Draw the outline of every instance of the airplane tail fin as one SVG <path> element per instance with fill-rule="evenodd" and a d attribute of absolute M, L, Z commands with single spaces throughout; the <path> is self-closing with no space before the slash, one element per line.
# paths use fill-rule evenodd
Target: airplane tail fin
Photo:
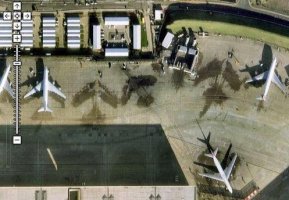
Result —
<path fill-rule="evenodd" d="M 216 157 L 218 150 L 218 148 L 217 148 L 212 152 L 210 153 L 212 154 L 205 154 L 206 156 L 211 158 Z"/>
<path fill-rule="evenodd" d="M 197 139 L 203 143 L 206 144 L 210 143 L 210 138 L 211 132 L 209 132 L 207 137 L 204 135 L 203 134 L 204 139 L 198 138 Z"/>
<path fill-rule="evenodd" d="M 52 110 L 50 108 L 46 107 L 42 106 L 44 107 L 42 107 L 37 111 L 40 112 L 52 112 Z"/>
<path fill-rule="evenodd" d="M 260 101 L 265 101 L 265 99 L 264 95 L 259 96 L 261 97 L 255 98 Z"/>

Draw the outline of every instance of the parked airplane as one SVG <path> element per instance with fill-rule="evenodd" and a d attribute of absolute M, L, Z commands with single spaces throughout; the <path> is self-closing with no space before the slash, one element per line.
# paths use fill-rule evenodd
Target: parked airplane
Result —
<path fill-rule="evenodd" d="M 254 77 L 246 81 L 246 83 L 261 80 L 266 80 L 264 91 L 264 92 L 261 96 L 257 98 L 258 100 L 265 101 L 272 81 L 278 86 L 283 93 L 287 94 L 286 89 L 286 88 L 279 79 L 275 72 L 275 69 L 277 65 L 277 60 L 278 59 L 274 58 L 271 65 L 269 70 Z"/>
<path fill-rule="evenodd" d="M 57 88 L 51 83 L 49 82 L 48 77 L 49 69 L 48 71 L 47 67 L 44 67 L 44 72 L 43 81 L 41 82 L 36 86 L 29 92 L 23 97 L 26 98 L 36 93 L 37 92 L 43 91 L 43 101 L 42 99 L 43 104 L 41 108 L 37 111 L 40 112 L 52 112 L 52 111 L 48 106 L 48 91 L 54 92 L 55 93 L 65 99 L 66 99 L 66 96 Z"/>
<path fill-rule="evenodd" d="M 235 161 L 236 161 L 237 155 L 235 155 L 229 165 L 223 170 L 220 163 L 216 157 L 218 151 L 218 147 L 215 151 L 211 151 L 211 154 L 204 154 L 208 157 L 213 158 L 214 163 L 219 173 L 210 174 L 208 173 L 198 173 L 202 176 L 220 181 L 225 183 L 225 184 L 227 188 L 230 192 L 231 194 L 233 191 L 232 192 L 232 188 L 229 182 L 229 178 L 233 168 Z"/>
<path fill-rule="evenodd" d="M 9 94 L 13 99 L 14 97 L 14 93 L 12 88 L 11 87 L 11 86 L 8 81 L 8 77 L 10 70 L 10 65 L 8 65 L 5 69 L 3 75 L 1 79 L 0 86 L 0 94 L 3 90 L 4 88 Z"/>
<path fill-rule="evenodd" d="M 202 131 L 203 137 L 205 139 L 197 138 L 197 139 L 203 143 L 206 144 L 208 150 L 210 151 L 214 151 L 213 147 L 211 146 L 210 141 L 211 132 L 209 132 L 207 138 L 203 133 Z"/>

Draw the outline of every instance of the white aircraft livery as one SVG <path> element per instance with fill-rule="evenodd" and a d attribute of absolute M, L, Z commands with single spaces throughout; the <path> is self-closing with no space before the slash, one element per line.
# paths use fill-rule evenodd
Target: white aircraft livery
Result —
<path fill-rule="evenodd" d="M 8 65 L 5 69 L 3 74 L 1 78 L 0 87 L 0 94 L 3 90 L 4 88 L 9 94 L 12 98 L 14 98 L 14 94 L 13 90 L 10 85 L 8 81 L 8 77 L 10 70 L 10 65 Z"/>
<path fill-rule="evenodd" d="M 228 166 L 223 170 L 220 163 L 216 157 L 218 151 L 218 147 L 214 152 L 211 152 L 211 154 L 204 154 L 208 157 L 213 158 L 214 163 L 217 168 L 217 169 L 219 173 L 212 174 L 204 173 L 200 173 L 200 175 L 205 177 L 217 180 L 225 183 L 226 186 L 230 193 L 233 193 L 232 188 L 229 182 L 229 178 L 233 168 L 235 162 L 237 157 L 237 155 L 234 156 L 234 157 Z"/>
<path fill-rule="evenodd" d="M 264 92 L 261 96 L 257 98 L 258 100 L 265 101 L 272 81 L 278 86 L 283 93 L 287 94 L 286 89 L 286 88 L 279 79 L 275 72 L 275 69 L 277 65 L 277 60 L 278 59 L 274 58 L 271 65 L 269 70 L 254 77 L 246 81 L 246 83 L 261 80 L 266 80 Z"/>
<path fill-rule="evenodd" d="M 37 92 L 43 91 L 43 97 L 42 101 L 43 103 L 42 107 L 37 111 L 39 112 L 52 112 L 52 111 L 48 106 L 48 91 L 54 92 L 55 93 L 65 99 L 66 99 L 66 96 L 57 88 L 51 83 L 49 82 L 48 77 L 49 69 L 48 71 L 47 67 L 44 67 L 44 70 L 43 81 L 41 82 L 36 86 L 29 92 L 23 97 L 26 98 L 36 93 Z"/>

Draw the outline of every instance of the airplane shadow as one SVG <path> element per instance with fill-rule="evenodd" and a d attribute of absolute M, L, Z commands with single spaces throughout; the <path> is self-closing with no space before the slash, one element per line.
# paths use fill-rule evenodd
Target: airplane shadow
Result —
<path fill-rule="evenodd" d="M 132 95 L 132 93 L 134 93 L 138 95 L 137 105 L 141 107 L 149 107 L 154 101 L 154 97 L 153 97 L 148 89 L 150 87 L 152 88 L 155 84 L 157 82 L 157 78 L 155 76 L 151 75 L 138 75 L 132 76 L 129 71 L 130 70 L 124 70 L 123 72 L 128 76 L 128 80 L 127 80 L 125 85 L 123 86 L 122 95 L 120 99 L 120 103 L 123 105 L 127 104 L 127 103 Z"/>
<path fill-rule="evenodd" d="M 41 82 L 43 78 L 44 64 L 43 59 L 41 58 L 37 58 L 36 61 L 36 67 L 35 72 L 32 66 L 31 68 L 30 66 L 29 71 L 29 75 L 27 75 L 27 79 L 19 85 L 21 86 L 19 87 L 26 86 L 28 87 L 28 91 L 25 91 L 25 94 L 23 94 L 23 96 L 28 92 L 39 83 Z M 35 93 L 32 98 L 22 99 L 22 103 L 24 104 L 28 103 L 33 100 L 33 98 L 37 98 L 39 98 L 38 99 L 42 97 L 42 93 L 40 92 L 36 93 Z"/>
<path fill-rule="evenodd" d="M 87 113 L 83 114 L 81 121 L 85 124 L 98 123 L 103 122 L 105 119 L 105 113 L 104 115 L 95 101 L 93 104 L 93 105 L 92 109 Z"/>
<path fill-rule="evenodd" d="M 95 81 L 90 82 L 86 84 L 83 88 L 74 95 L 72 99 L 72 104 L 74 107 L 78 107 L 79 106 L 83 103 L 89 99 L 94 97 L 96 95 L 96 91 L 98 87 L 98 83 L 95 79 Z"/>
<path fill-rule="evenodd" d="M 210 141 L 211 132 L 209 132 L 207 137 L 205 136 L 203 132 L 202 133 L 204 139 L 200 138 L 197 138 L 198 140 L 205 144 L 206 144 L 208 152 L 214 151 L 213 147 L 211 146 Z"/>
<path fill-rule="evenodd" d="M 241 72 L 248 72 L 251 78 L 255 77 L 257 75 L 269 70 L 270 67 L 273 60 L 273 55 L 271 46 L 267 44 L 264 44 L 261 60 L 260 59 L 259 64 L 250 67 L 247 65 L 245 65 L 245 67 L 246 68 L 238 70 Z M 265 82 L 265 80 L 260 80 L 262 81 L 255 81 L 248 84 L 249 85 L 251 85 L 255 87 L 262 87 Z M 249 86 L 245 86 L 246 90 L 248 87 Z"/>
<path fill-rule="evenodd" d="M 42 58 L 37 58 L 36 61 L 36 67 L 35 72 L 32 67 L 29 68 L 29 72 L 30 72 L 28 76 L 27 75 L 27 80 L 21 83 L 20 86 L 23 86 L 34 87 L 40 82 L 43 80 L 44 63 Z"/>

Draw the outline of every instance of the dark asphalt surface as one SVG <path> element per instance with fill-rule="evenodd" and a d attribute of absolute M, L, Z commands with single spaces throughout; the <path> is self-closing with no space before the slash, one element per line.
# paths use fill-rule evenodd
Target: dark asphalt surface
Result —
<path fill-rule="evenodd" d="M 13 146 L 11 139 L 14 131 L 12 127 L 1 126 L 0 145 L 0 186 L 43 186 L 66 185 L 146 185 L 187 185 L 185 178 L 160 125 L 108 125 L 106 126 L 22 126 L 21 131 L 23 143 L 22 145 Z M 49 148 L 57 164 L 57 171 L 55 168 L 46 149 Z"/>
<path fill-rule="evenodd" d="M 172 4 L 168 7 L 167 12 L 171 12 L 184 10 L 188 10 L 195 11 L 193 10 L 202 11 L 215 12 L 224 14 L 228 15 L 232 15 L 249 18 L 262 21 L 265 21 L 269 23 L 276 24 L 282 26 L 288 27 L 289 29 L 289 21 L 282 19 L 278 17 L 265 14 L 249 10 L 237 8 L 237 7 L 226 6 L 222 5 L 206 4 L 200 4 L 180 3 L 175 3 L 177 4 Z"/>

